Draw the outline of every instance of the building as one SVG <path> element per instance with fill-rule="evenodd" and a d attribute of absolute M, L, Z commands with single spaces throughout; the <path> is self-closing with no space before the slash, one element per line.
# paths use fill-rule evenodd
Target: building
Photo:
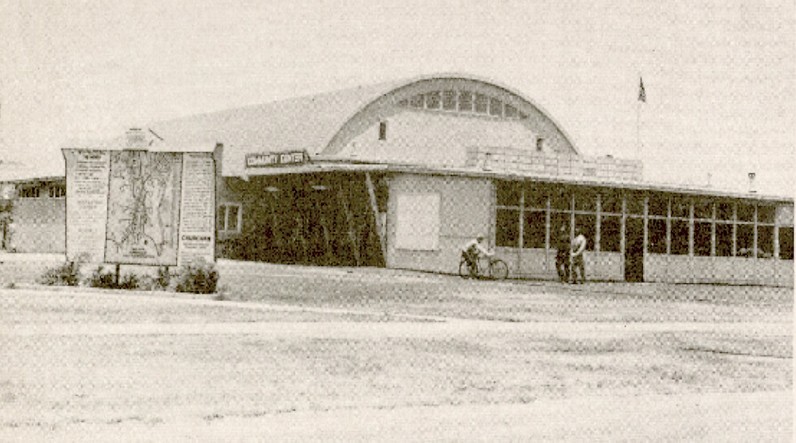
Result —
<path fill-rule="evenodd" d="M 66 188 L 64 176 L 40 176 L 31 168 L 17 162 L 0 162 L 0 234 L 2 250 L 8 252 L 39 253 L 63 253 L 65 249 L 65 204 Z"/>
<path fill-rule="evenodd" d="M 654 185 L 643 181 L 641 163 L 607 157 L 583 157 L 562 127 L 538 105 L 512 88 L 464 75 L 436 75 L 182 118 L 153 124 L 151 130 L 166 141 L 183 144 L 222 144 L 217 195 L 217 256 L 236 259 L 328 265 L 365 265 L 448 273 L 457 273 L 460 245 L 480 233 L 486 234 L 498 255 L 509 263 L 512 277 L 556 279 L 550 232 L 560 225 L 583 228 L 590 243 L 586 255 L 587 277 L 593 280 L 687 282 L 793 285 L 793 198 Z"/>

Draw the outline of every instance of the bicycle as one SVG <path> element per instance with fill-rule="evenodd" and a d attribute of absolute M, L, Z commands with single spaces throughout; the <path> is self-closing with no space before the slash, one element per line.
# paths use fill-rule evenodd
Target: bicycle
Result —
<path fill-rule="evenodd" d="M 466 258 L 462 255 L 459 266 L 459 275 L 464 278 L 470 278 L 502 280 L 508 277 L 508 266 L 503 260 L 493 257 L 479 257 L 476 261 L 476 269 L 472 269 L 472 267 L 468 265 Z M 480 266 L 478 262 L 488 260 L 486 266 Z"/>

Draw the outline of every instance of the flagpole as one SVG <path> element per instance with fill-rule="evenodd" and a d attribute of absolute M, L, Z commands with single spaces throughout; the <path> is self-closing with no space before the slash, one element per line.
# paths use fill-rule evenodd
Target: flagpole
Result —
<path fill-rule="evenodd" d="M 641 150 L 640 129 L 640 117 L 641 101 L 637 99 L 637 155 L 640 160 L 641 156 Z"/>

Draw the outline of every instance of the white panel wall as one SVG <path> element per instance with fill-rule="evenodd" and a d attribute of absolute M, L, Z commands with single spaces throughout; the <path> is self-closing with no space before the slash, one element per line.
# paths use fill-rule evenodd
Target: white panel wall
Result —
<path fill-rule="evenodd" d="M 704 257 L 698 256 L 647 254 L 644 261 L 645 281 L 656 282 L 685 283 L 715 283 L 788 286 L 792 288 L 794 275 L 793 268 L 794 264 L 792 260 L 760 259 L 737 257 Z"/>
<path fill-rule="evenodd" d="M 364 132 L 349 142 L 340 155 L 354 159 L 374 161 L 387 161 L 396 163 L 452 166 L 464 167 L 467 159 L 467 147 L 482 146 L 514 147 L 534 150 L 537 135 L 521 122 L 514 120 L 500 120 L 483 116 L 473 116 L 436 112 L 404 111 L 387 119 L 386 140 L 379 140 L 379 124 L 372 125 Z"/>
<path fill-rule="evenodd" d="M 389 197 L 387 228 L 387 250 L 386 259 L 387 267 L 449 273 L 457 273 L 461 246 L 480 233 L 488 238 L 492 238 L 493 186 L 489 180 L 442 176 L 425 176 L 409 174 L 400 174 L 389 179 Z M 396 248 L 397 195 L 412 194 L 438 194 L 440 198 L 439 212 L 440 216 L 438 247 L 434 250 L 424 251 Z"/>

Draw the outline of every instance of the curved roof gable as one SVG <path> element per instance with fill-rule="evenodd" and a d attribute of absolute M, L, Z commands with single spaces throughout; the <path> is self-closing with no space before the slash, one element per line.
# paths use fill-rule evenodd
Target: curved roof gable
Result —
<path fill-rule="evenodd" d="M 555 142 L 566 153 L 580 154 L 571 139 L 556 121 L 538 105 L 507 86 L 469 76 L 454 74 L 446 74 L 418 78 L 408 81 L 368 103 L 352 115 L 329 142 L 323 154 L 334 155 L 340 152 L 348 141 L 378 121 L 395 113 L 399 103 L 420 94 L 445 90 L 463 90 L 480 93 L 496 98 L 507 104 L 511 105 L 525 116 L 523 120 L 530 121 L 543 133 L 545 138 Z"/>
<path fill-rule="evenodd" d="M 537 105 L 508 88 L 486 81 L 463 75 L 436 75 L 364 86 L 320 94 L 190 116 L 149 124 L 150 128 L 165 140 L 166 144 L 176 143 L 182 146 L 224 143 L 224 160 L 221 172 L 227 176 L 245 174 L 245 154 L 254 153 L 305 150 L 312 156 L 320 154 L 334 155 L 348 136 L 355 134 L 362 126 L 380 115 L 388 104 L 394 104 L 401 99 L 433 87 L 441 82 L 456 82 L 491 89 L 530 114 L 552 122 L 550 117 Z M 577 151 L 558 125 L 553 123 L 557 131 L 576 154 Z"/>

